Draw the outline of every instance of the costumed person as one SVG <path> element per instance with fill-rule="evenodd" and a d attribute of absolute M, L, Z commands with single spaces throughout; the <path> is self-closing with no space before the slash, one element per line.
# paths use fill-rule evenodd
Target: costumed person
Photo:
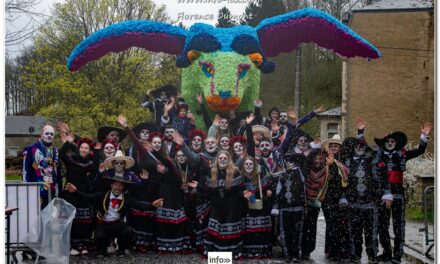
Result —
<path fill-rule="evenodd" d="M 117 149 L 121 149 L 122 146 L 120 144 L 127 135 L 127 133 L 123 130 L 119 128 L 110 126 L 103 126 L 105 127 L 100 127 L 98 130 L 98 141 L 102 143 L 105 139 L 112 139 L 113 142 L 118 145 Z"/>
<path fill-rule="evenodd" d="M 210 166 L 214 161 L 218 153 L 219 149 L 217 145 L 217 139 L 214 137 L 209 137 L 209 136 L 205 139 L 204 143 L 205 147 L 205 151 L 202 154 L 202 156 L 209 162 Z"/>
<path fill-rule="evenodd" d="M 195 125 L 195 121 L 194 116 L 190 112 L 188 108 L 188 104 L 183 103 L 177 106 L 177 115 L 172 122 L 172 127 L 186 140 L 187 140 L 191 131 L 196 128 Z M 168 118 L 168 123 L 170 123 L 169 120 Z"/>
<path fill-rule="evenodd" d="M 326 160 L 327 158 L 327 154 L 324 150 L 318 149 L 313 149 L 310 153 L 307 158 L 308 163 L 306 167 L 307 170 L 305 182 L 306 198 L 305 218 L 303 223 L 301 252 L 302 256 L 302 259 L 307 260 L 310 258 L 310 254 L 315 250 L 316 244 L 317 224 L 319 212 L 320 212 L 321 204 L 326 194 L 329 174 L 329 167 Z"/>
<path fill-rule="evenodd" d="M 383 253 L 378 257 L 380 261 L 387 261 L 391 260 L 396 263 L 400 263 L 403 253 L 403 247 L 405 239 L 405 190 L 403 184 L 403 173 L 406 169 L 406 162 L 421 155 L 425 152 L 429 138 L 429 134 L 432 128 L 432 123 L 426 123 L 421 126 L 421 134 L 419 146 L 415 149 L 411 150 L 407 150 L 405 146 L 407 142 L 407 137 L 405 133 L 401 132 L 394 132 L 385 136 L 384 138 L 376 138 L 374 139 L 379 148 L 377 155 L 379 164 L 385 167 L 388 175 L 388 179 L 393 197 L 391 208 L 387 208 L 386 204 L 381 205 L 379 216 L 379 237 L 380 243 L 383 249 Z M 394 247 L 391 251 L 391 246 L 389 232 L 390 218 L 391 214 L 393 220 L 394 242 Z"/>
<path fill-rule="evenodd" d="M 252 125 L 251 125 L 255 118 L 255 114 L 251 113 L 245 118 L 246 133 L 246 137 L 240 136 L 238 135 L 231 138 L 229 144 L 232 149 L 233 153 L 233 160 L 235 165 L 239 167 L 242 160 L 245 155 L 255 157 L 255 143 L 253 139 L 252 130 Z M 249 142 L 247 139 L 245 138 L 249 138 Z"/>
<path fill-rule="evenodd" d="M 192 130 L 189 136 L 190 148 L 190 149 L 196 153 L 202 153 L 204 149 L 203 144 L 204 140 L 206 139 L 206 135 L 202 130 L 198 129 L 193 129 L 195 130 Z"/>
<path fill-rule="evenodd" d="M 96 193 L 84 193 L 80 191 L 71 183 L 66 183 L 65 190 L 84 199 L 94 206 L 97 212 L 97 223 L 94 232 L 94 237 L 97 248 L 97 256 L 107 256 L 106 248 L 110 239 L 117 238 L 118 248 L 118 257 L 126 257 L 126 252 L 130 247 L 134 231 L 124 220 L 131 208 L 138 208 L 142 210 L 150 210 L 154 207 L 161 207 L 163 203 L 163 199 L 158 199 L 151 203 L 143 201 L 138 201 L 125 192 L 126 186 L 135 182 L 134 173 L 124 170 L 135 163 L 132 159 L 123 155 L 119 150 L 118 155 L 107 160 L 107 163 L 111 163 L 116 169 L 107 170 L 105 179 L 110 181 L 110 190 Z"/>
<path fill-rule="evenodd" d="M 216 114 L 215 116 L 212 124 L 208 131 L 208 137 L 213 137 L 219 140 L 222 136 L 227 135 L 232 135 L 232 132 L 230 127 L 228 118 L 224 115 L 222 115 Z"/>
<path fill-rule="evenodd" d="M 109 138 L 95 144 L 94 153 L 94 167 L 93 174 L 95 178 L 94 179 L 91 187 L 91 191 L 94 192 L 104 191 L 109 188 L 108 181 L 103 181 L 102 177 L 101 171 L 106 169 L 105 164 L 105 160 L 114 156 L 115 156 L 118 146 L 111 138 Z"/>
<path fill-rule="evenodd" d="M 172 159 L 164 155 L 162 140 L 162 134 L 158 132 L 153 132 L 149 138 L 149 142 L 145 143 L 144 147 L 141 154 L 146 160 L 146 164 L 151 164 L 149 170 L 149 178 L 158 183 L 157 190 L 158 196 L 164 199 L 163 207 L 156 209 L 156 243 L 157 249 L 161 254 L 172 253 L 187 253 L 191 248 L 191 243 L 188 219 L 185 213 L 184 206 L 184 197 L 182 188 L 182 179 L 176 168 Z M 134 144 L 140 147 L 142 144 L 128 125 L 125 117 L 121 115 L 117 118 L 120 125 L 124 127 Z"/>
<path fill-rule="evenodd" d="M 322 144 L 323 149 L 328 153 L 327 163 L 329 166 L 329 170 L 326 195 L 322 203 L 322 208 L 326 223 L 325 248 L 325 253 L 328 258 L 332 260 L 338 260 L 351 258 L 351 244 L 349 230 L 349 221 L 347 208 L 348 202 L 345 196 L 345 191 L 347 186 L 348 174 L 348 170 L 341 161 L 341 147 L 342 143 L 338 134 L 331 139 L 326 140 Z"/>
<path fill-rule="evenodd" d="M 177 90 L 175 86 L 171 85 L 165 85 L 153 91 L 149 91 L 149 95 L 156 97 L 152 102 L 149 102 L 149 96 L 145 94 L 144 101 L 140 105 L 147 108 L 154 113 L 154 118 L 156 126 L 159 127 L 161 126 L 161 118 L 164 113 L 164 109 L 165 105 L 169 103 L 171 97 L 177 95 Z M 173 111 L 169 113 L 172 120 L 175 114 Z"/>
<path fill-rule="evenodd" d="M 279 215 L 279 230 L 281 242 L 281 246 L 283 251 L 284 257 L 293 263 L 298 263 L 300 256 L 302 234 L 305 203 L 305 188 L 304 181 L 305 181 L 303 173 L 295 161 L 293 156 L 285 155 L 283 161 L 285 170 L 277 179 L 275 203 L 274 209 Z"/>
<path fill-rule="evenodd" d="M 133 132 L 136 134 L 139 139 L 141 143 L 148 141 L 149 137 L 149 136 L 152 132 L 156 132 L 158 131 L 157 126 L 153 124 L 148 122 L 143 122 L 138 124 L 133 128 Z M 133 143 L 127 150 L 126 152 L 128 156 L 132 157 L 135 161 L 135 165 L 138 166 L 140 162 L 138 151 Z"/>
<path fill-rule="evenodd" d="M 56 190 L 57 188 L 58 194 L 61 188 L 61 180 L 59 168 L 59 159 L 57 147 L 53 145 L 54 135 L 55 137 L 55 131 L 53 127 L 49 125 L 45 125 L 42 129 L 40 135 L 40 139 L 35 143 L 24 148 L 23 153 L 23 158 L 22 181 L 25 182 L 36 182 L 45 183 L 40 188 L 41 209 L 45 208 L 49 201 L 49 194 L 48 190 L 50 189 L 51 194 L 51 198 L 53 198 L 57 195 Z"/>
<path fill-rule="evenodd" d="M 78 190 L 84 193 L 89 193 L 91 188 L 91 184 L 94 179 L 94 169 L 93 154 L 94 142 L 87 138 L 80 138 L 75 145 L 73 133 L 68 135 L 61 133 L 60 137 L 63 144 L 59 152 L 60 158 L 63 162 L 66 169 L 66 182 L 70 182 L 76 186 Z M 91 241 L 93 226 L 92 224 L 94 216 L 93 207 L 85 200 L 80 197 L 75 196 L 64 190 L 60 196 L 73 205 L 76 209 L 75 217 L 72 224 L 71 233 L 71 255 L 88 254 L 88 250 L 92 246 Z"/>
<path fill-rule="evenodd" d="M 260 177 L 260 170 L 257 161 L 251 156 L 246 156 L 240 164 L 240 173 L 243 178 L 245 187 L 244 196 L 248 201 L 248 206 L 244 219 L 243 254 L 244 258 L 259 259 L 269 258 L 272 257 L 272 241 L 273 243 L 271 213 L 273 198 L 273 192 L 272 179 L 267 175 L 264 177 Z M 258 201 L 260 205 L 256 205 Z"/>
<path fill-rule="evenodd" d="M 245 200 L 243 196 L 244 187 L 243 183 L 243 179 L 239 172 L 238 168 L 234 166 L 231 155 L 226 151 L 220 150 L 217 155 L 215 160 L 211 168 L 211 172 L 207 179 L 205 185 L 198 185 L 199 188 L 205 188 L 204 192 L 208 193 L 209 198 L 211 202 L 211 210 L 209 216 L 208 230 L 204 240 L 205 250 L 205 256 L 209 252 L 232 252 L 233 258 L 238 259 L 242 257 L 242 251 L 243 239 L 242 235 L 243 221 L 243 214 L 245 210 Z"/>
<path fill-rule="evenodd" d="M 174 141 L 173 140 L 173 136 L 172 136 L 175 131 L 175 129 L 172 124 L 167 124 L 163 129 L 163 134 L 162 143 L 163 147 L 164 155 L 173 159 L 175 156 L 175 151 L 176 145 Z"/>
<path fill-rule="evenodd" d="M 255 150 L 254 148 L 255 154 L 255 158 L 259 161 L 261 157 L 260 141 L 264 138 L 270 139 L 271 138 L 271 134 L 270 130 L 266 127 L 261 125 L 253 125 L 252 128 L 252 135 L 255 146 Z M 245 137 L 247 140 L 247 134 L 246 132 Z"/>
<path fill-rule="evenodd" d="M 230 151 L 230 144 L 229 146 L 230 140 L 230 136 L 227 134 L 222 135 L 219 139 L 219 144 L 220 150 L 223 150 Z"/>

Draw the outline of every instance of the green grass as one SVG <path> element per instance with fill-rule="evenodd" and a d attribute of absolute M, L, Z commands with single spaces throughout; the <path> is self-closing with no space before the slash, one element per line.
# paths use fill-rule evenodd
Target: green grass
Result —
<path fill-rule="evenodd" d="M 405 212 L 406 216 L 406 220 L 413 221 L 424 221 L 424 212 L 422 208 L 414 207 L 408 207 L 410 208 L 406 208 Z M 427 214 L 428 218 L 428 222 L 431 222 L 431 224 L 434 220 L 434 211 L 430 210 L 428 210 Z"/>
<path fill-rule="evenodd" d="M 7 175 L 6 177 L 6 181 L 20 181 L 22 180 L 22 176 L 20 175 Z"/>

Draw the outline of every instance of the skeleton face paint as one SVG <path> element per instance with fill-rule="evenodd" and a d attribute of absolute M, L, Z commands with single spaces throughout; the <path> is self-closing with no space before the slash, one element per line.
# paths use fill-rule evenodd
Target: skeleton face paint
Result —
<path fill-rule="evenodd" d="M 90 146 L 86 143 L 82 143 L 80 146 L 79 150 L 80 156 L 84 157 L 88 157 L 87 156 L 90 152 Z"/>
<path fill-rule="evenodd" d="M 259 147 L 260 145 L 260 149 L 263 154 L 266 155 L 271 151 L 271 143 L 266 141 L 261 141 Z"/>
<path fill-rule="evenodd" d="M 121 160 L 117 160 L 115 161 L 114 161 L 113 165 L 114 167 L 116 172 L 123 172 L 125 167 L 125 161 Z"/>
<path fill-rule="evenodd" d="M 179 164 L 185 164 L 187 162 L 187 158 L 183 153 L 183 152 L 179 150 L 176 154 L 176 159 Z"/>
<path fill-rule="evenodd" d="M 161 150 L 162 142 L 160 138 L 158 137 L 154 137 L 152 140 L 152 146 L 154 151 L 159 151 Z"/>
<path fill-rule="evenodd" d="M 212 138 L 208 139 L 206 139 L 205 142 L 205 146 L 206 150 L 208 153 L 212 153 L 216 151 L 217 145 L 216 141 Z"/>
<path fill-rule="evenodd" d="M 116 150 L 113 144 L 109 143 L 107 143 L 104 147 L 104 152 L 105 158 L 113 157 L 115 154 Z"/>
<path fill-rule="evenodd" d="M 106 137 L 106 138 L 110 138 L 114 141 L 112 142 L 118 143 L 119 141 L 119 132 L 117 131 L 111 131 Z"/>
<path fill-rule="evenodd" d="M 234 153 L 237 155 L 242 155 L 243 153 L 243 148 L 244 150 L 242 143 L 240 142 L 235 142 L 233 146 Z"/>
<path fill-rule="evenodd" d="M 51 144 L 53 142 L 54 136 L 55 135 L 54 128 L 51 126 L 45 126 L 42 131 L 41 136 L 41 137 L 46 144 Z"/>
<path fill-rule="evenodd" d="M 201 149 L 202 142 L 202 138 L 199 136 L 194 136 L 194 137 L 191 142 L 191 145 L 193 150 L 198 151 Z"/>
<path fill-rule="evenodd" d="M 297 146 L 300 150 L 304 151 L 305 149 L 306 151 L 309 145 L 309 142 L 307 138 L 303 136 L 299 137 L 297 145 Z"/>
<path fill-rule="evenodd" d="M 173 136 L 172 135 L 174 131 L 174 129 L 172 128 L 166 128 L 164 133 L 165 135 L 166 140 L 171 141 L 173 140 Z"/>
<path fill-rule="evenodd" d="M 396 146 L 396 140 L 392 138 L 388 138 L 385 142 L 385 148 L 390 151 L 394 150 Z"/>
<path fill-rule="evenodd" d="M 227 168 L 229 159 L 227 155 L 225 154 L 220 154 L 218 157 L 217 162 L 220 169 L 222 169 L 222 170 Z"/>
<path fill-rule="evenodd" d="M 340 149 L 340 145 L 336 143 L 330 143 L 328 149 L 329 147 L 329 152 L 333 154 L 337 154 L 338 153 Z"/>
<path fill-rule="evenodd" d="M 229 138 L 227 137 L 222 137 L 220 140 L 220 148 L 224 150 L 229 150 Z"/>
<path fill-rule="evenodd" d="M 138 136 L 141 141 L 145 141 L 148 140 L 149 136 L 149 130 L 145 129 L 143 129 L 139 132 Z"/>
<path fill-rule="evenodd" d="M 246 161 L 245 159 L 244 165 L 243 163 L 245 172 L 249 174 L 253 172 L 255 165 L 253 161 L 249 159 L 247 159 Z"/>
<path fill-rule="evenodd" d="M 280 114 L 279 121 L 282 123 L 286 123 L 288 119 L 287 113 L 285 112 L 281 112 Z"/>
<path fill-rule="evenodd" d="M 221 130 L 227 130 L 228 126 L 228 120 L 226 119 L 221 119 L 220 122 L 219 126 Z"/>

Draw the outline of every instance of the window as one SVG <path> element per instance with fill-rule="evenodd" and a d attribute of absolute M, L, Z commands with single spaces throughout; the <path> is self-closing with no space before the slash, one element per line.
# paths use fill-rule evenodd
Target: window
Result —
<path fill-rule="evenodd" d="M 18 149 L 20 148 L 16 147 L 9 147 L 8 150 L 8 155 L 13 157 L 17 157 L 18 155 Z"/>
<path fill-rule="evenodd" d="M 330 123 L 328 124 L 327 125 L 327 139 L 331 139 L 334 135 L 338 134 L 339 130 L 339 124 L 337 123 Z"/>

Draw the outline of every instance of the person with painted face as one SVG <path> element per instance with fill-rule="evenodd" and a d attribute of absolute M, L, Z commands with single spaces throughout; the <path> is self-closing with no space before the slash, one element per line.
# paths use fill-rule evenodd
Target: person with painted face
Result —
<path fill-rule="evenodd" d="M 306 168 L 307 170 L 305 182 L 306 198 L 305 218 L 303 223 L 301 249 L 302 259 L 307 260 L 310 258 L 310 254 L 315 250 L 316 242 L 317 224 L 319 212 L 327 190 L 327 183 L 329 176 L 329 166 L 327 162 L 327 154 L 324 150 L 318 149 L 313 149 L 307 157 L 307 164 Z"/>
<path fill-rule="evenodd" d="M 132 159 L 123 155 L 122 151 L 118 151 L 117 155 L 106 160 L 106 164 L 110 169 L 105 172 L 105 180 L 109 181 L 110 188 L 109 190 L 93 193 L 87 193 L 81 192 L 73 183 L 66 183 L 65 190 L 83 199 L 95 207 L 96 211 L 97 223 L 94 233 L 94 237 L 97 248 L 97 256 L 106 256 L 107 253 L 105 249 L 110 239 L 117 238 L 118 246 L 118 257 L 126 257 L 126 251 L 130 248 L 133 235 L 133 228 L 123 222 L 131 208 L 138 208 L 142 210 L 150 210 L 154 207 L 160 207 L 164 204 L 162 198 L 156 200 L 151 203 L 143 201 L 138 201 L 125 191 L 128 184 L 132 184 L 138 181 L 133 173 L 127 170 L 135 163 Z"/>
<path fill-rule="evenodd" d="M 23 182 L 40 182 L 45 183 L 45 186 L 49 186 L 52 198 L 56 196 L 56 185 L 59 193 L 61 189 L 61 180 L 59 168 L 59 162 L 58 149 L 53 144 L 55 133 L 55 131 L 53 127 L 49 125 L 45 125 L 41 130 L 40 139 L 35 143 L 24 148 L 23 153 L 23 165 L 22 176 Z M 49 194 L 46 187 L 40 187 L 41 209 L 42 209 L 49 203 Z"/>
<path fill-rule="evenodd" d="M 149 91 L 149 94 L 156 98 L 151 102 L 149 102 L 149 96 L 145 94 L 144 100 L 141 104 L 144 108 L 148 108 L 150 111 L 154 113 L 155 118 L 155 123 L 157 127 L 161 127 L 161 118 L 164 113 L 165 107 L 170 101 L 170 99 L 177 95 L 177 90 L 175 86 L 171 85 L 165 85 L 153 91 Z M 175 115 L 174 111 L 171 107 L 169 114 L 172 120 Z"/>
<path fill-rule="evenodd" d="M 204 140 L 206 139 L 206 135 L 202 130 L 198 129 L 193 129 L 195 130 L 192 130 L 189 136 L 190 148 L 190 149 L 196 153 L 202 153 L 204 148 L 203 145 Z"/>
<path fill-rule="evenodd" d="M 388 179 L 393 197 L 393 201 L 391 207 L 384 204 L 380 207 L 379 228 L 379 237 L 380 243 L 384 250 L 382 254 L 377 258 L 382 261 L 388 261 L 392 258 L 393 263 L 400 263 L 403 254 L 403 250 L 405 229 L 405 189 L 403 185 L 403 173 L 406 169 L 406 162 L 421 155 L 425 152 L 429 138 L 429 134 L 432 128 L 432 123 L 426 123 L 421 126 L 421 134 L 419 146 L 415 149 L 411 150 L 407 150 L 405 146 L 407 142 L 407 137 L 405 133 L 401 132 L 394 132 L 385 136 L 384 138 L 374 138 L 375 142 L 380 148 L 377 153 L 379 165 L 383 167 L 387 170 Z M 391 213 L 393 220 L 394 242 L 394 248 L 392 251 L 390 240 L 389 229 Z M 359 129 L 358 134 L 363 135 L 363 129 Z"/>
<path fill-rule="evenodd" d="M 172 127 L 186 140 L 187 140 L 191 131 L 196 128 L 195 125 L 195 119 L 192 113 L 189 111 L 187 103 L 183 103 L 177 106 L 177 115 L 172 122 Z"/>
<path fill-rule="evenodd" d="M 188 219 L 185 213 L 184 206 L 184 200 L 182 186 L 182 182 L 177 169 L 173 160 L 164 154 L 162 142 L 162 134 L 158 132 L 151 133 L 148 142 L 142 144 L 128 125 L 125 117 L 120 114 L 118 121 L 125 129 L 135 145 L 142 150 L 141 156 L 145 161 L 145 165 L 149 173 L 149 177 L 157 184 L 157 197 L 164 197 L 164 202 L 163 207 L 156 210 L 156 242 L 157 250 L 162 253 L 186 253 L 191 247 L 190 233 Z"/>
<path fill-rule="evenodd" d="M 221 137 L 225 135 L 232 135 L 232 132 L 229 126 L 229 121 L 227 117 L 223 115 L 221 116 L 217 114 L 216 114 L 214 118 L 214 120 L 211 126 L 208 131 L 208 137 L 213 137 L 217 139 L 219 141 Z"/>
<path fill-rule="evenodd" d="M 246 126 L 246 137 L 240 136 L 235 136 L 231 138 L 229 143 L 232 150 L 234 163 L 236 166 L 240 166 L 240 162 L 241 163 L 244 156 L 247 155 L 255 158 L 255 143 L 253 139 L 252 129 L 252 125 L 251 125 L 255 118 L 255 115 L 251 112 L 246 118 L 245 122 Z"/>
<path fill-rule="evenodd" d="M 117 149 L 121 149 L 122 151 L 120 143 L 127 135 L 127 133 L 123 130 L 119 128 L 110 126 L 105 126 L 98 129 L 98 142 L 102 142 L 106 139 L 112 139 L 113 142 L 118 145 Z"/>
<path fill-rule="evenodd" d="M 144 143 L 148 141 L 150 133 L 158 131 L 157 127 L 153 124 L 148 122 L 142 122 L 144 123 L 140 123 L 133 128 L 134 133 L 136 134 L 141 143 Z M 133 143 L 127 150 L 126 153 L 135 160 L 135 166 L 134 170 L 139 173 L 139 166 L 140 160 L 138 151 Z"/>
<path fill-rule="evenodd" d="M 202 157 L 209 161 L 210 166 L 214 161 L 216 156 L 219 150 L 217 146 L 217 139 L 213 137 L 209 137 L 209 135 L 205 140 L 205 150 L 202 154 Z"/>
<path fill-rule="evenodd" d="M 329 167 L 328 182 L 326 195 L 322 203 L 322 208 L 326 223 L 325 250 L 325 254 L 329 259 L 338 260 L 351 258 L 351 246 L 349 228 L 349 220 L 347 208 L 348 202 L 345 195 L 345 191 L 348 183 L 348 168 L 339 160 L 341 156 L 341 147 L 342 143 L 338 135 L 336 135 L 331 139 L 327 140 L 322 143 L 322 147 L 328 154 L 327 163 Z"/>
<path fill-rule="evenodd" d="M 60 150 L 60 158 L 63 162 L 66 170 L 66 181 L 74 184 L 77 188 L 79 190 L 85 193 L 89 192 L 91 188 L 91 184 L 94 178 L 93 172 L 94 168 L 93 155 L 94 142 L 87 138 L 82 138 L 74 144 L 74 138 L 72 134 L 67 135 L 63 133 L 60 134 L 61 140 L 64 143 Z M 92 231 L 93 231 L 92 223 L 94 216 L 93 208 L 88 202 L 65 191 L 63 191 L 60 196 L 61 197 L 76 207 L 76 214 L 72 224 L 71 233 L 71 255 L 87 254 L 91 244 Z"/>
<path fill-rule="evenodd" d="M 275 202 L 277 206 L 275 210 L 279 217 L 279 230 L 282 250 L 285 258 L 289 260 L 293 263 L 297 263 L 300 257 L 301 241 L 305 202 L 305 189 L 304 184 L 305 178 L 301 169 L 297 164 L 294 156 L 284 155 L 283 158 L 284 170 L 280 175 L 277 180 L 275 196 Z"/>
<path fill-rule="evenodd" d="M 273 198 L 273 191 L 272 180 L 269 176 L 260 177 L 260 170 L 257 161 L 252 156 L 246 156 L 240 164 L 240 173 L 243 177 L 245 188 L 243 195 L 250 203 L 255 202 L 255 199 L 261 199 L 263 204 L 263 209 L 257 209 L 247 208 L 244 220 L 245 226 L 243 231 L 244 235 L 243 242 L 243 256 L 246 258 L 257 259 L 268 258 L 272 257 L 272 226 L 271 213 Z M 260 190 L 260 184 L 261 186 L 261 193 Z"/>
<path fill-rule="evenodd" d="M 105 166 L 104 161 L 109 158 L 115 156 L 118 146 L 110 137 L 109 139 L 105 139 L 101 142 L 96 143 L 94 149 L 94 167 L 93 171 L 94 179 L 91 188 L 91 192 L 97 192 L 106 190 L 109 188 L 108 181 L 103 181 L 100 171 L 107 169 Z"/>
<path fill-rule="evenodd" d="M 219 142 L 219 146 L 221 150 L 223 150 L 230 151 L 230 147 L 229 142 L 230 144 L 230 139 L 229 135 L 225 134 L 224 135 L 220 137 Z"/>
<path fill-rule="evenodd" d="M 243 214 L 245 207 L 245 200 L 243 197 L 244 186 L 242 176 L 240 176 L 238 168 L 234 166 L 231 155 L 226 151 L 220 150 L 216 157 L 214 162 L 211 168 L 211 172 L 208 176 L 204 185 L 199 185 L 199 188 L 205 188 L 211 202 L 211 209 L 209 217 L 208 230 L 204 240 L 205 248 L 205 256 L 209 252 L 232 252 L 233 258 L 238 260 L 242 255 L 242 232 Z"/>

